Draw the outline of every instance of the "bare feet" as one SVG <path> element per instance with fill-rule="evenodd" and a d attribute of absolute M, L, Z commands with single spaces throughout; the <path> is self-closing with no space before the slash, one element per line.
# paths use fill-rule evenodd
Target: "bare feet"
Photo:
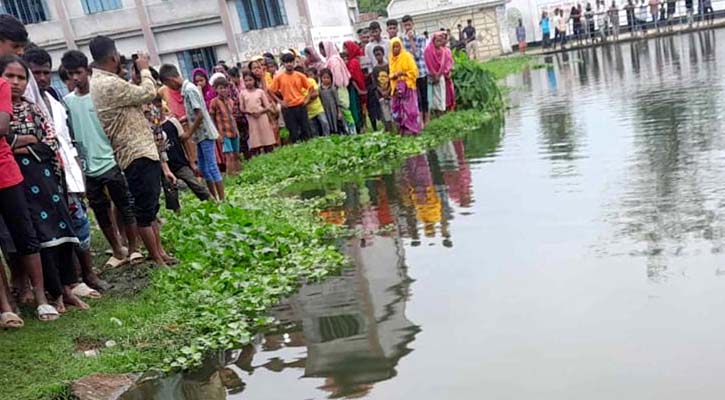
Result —
<path fill-rule="evenodd" d="M 63 296 L 61 296 L 52 304 L 58 312 L 58 313 L 64 314 L 67 310 L 64 303 Z"/>
<path fill-rule="evenodd" d="M 71 288 L 67 286 L 64 288 L 64 292 L 62 297 L 62 301 L 66 304 L 70 306 L 74 306 L 82 310 L 86 310 L 90 309 L 90 306 L 84 302 L 78 297 L 72 293 Z"/>

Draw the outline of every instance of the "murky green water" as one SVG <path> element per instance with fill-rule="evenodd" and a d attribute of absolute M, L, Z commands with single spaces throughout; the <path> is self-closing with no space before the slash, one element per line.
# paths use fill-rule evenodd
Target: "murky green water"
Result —
<path fill-rule="evenodd" d="M 725 257 L 725 142 L 723 125 L 725 62 L 725 31 L 697 33 L 625 45 L 562 54 L 550 59 L 551 68 L 528 71 L 510 80 L 513 107 L 501 132 L 471 137 L 408 160 L 399 172 L 345 185 L 346 207 L 325 212 L 325 218 L 359 228 L 362 236 L 347 245 L 356 266 L 323 283 L 307 286 L 272 313 L 290 325 L 286 332 L 262 338 L 245 351 L 229 352 L 196 373 L 147 384 L 126 395 L 127 399 L 309 399 L 342 398 L 399 399 L 721 399 L 725 366 Z"/>

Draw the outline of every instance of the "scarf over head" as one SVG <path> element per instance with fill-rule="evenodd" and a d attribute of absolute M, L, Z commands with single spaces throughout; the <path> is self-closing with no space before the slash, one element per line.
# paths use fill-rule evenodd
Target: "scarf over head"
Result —
<path fill-rule="evenodd" d="M 209 76 L 207 72 L 204 68 L 197 68 L 192 71 L 192 82 L 196 85 L 196 77 L 200 75 L 206 77 L 206 85 L 201 89 L 207 108 L 208 108 L 210 103 L 217 95 L 209 80 Z"/>
<path fill-rule="evenodd" d="M 447 75 L 451 72 L 453 65 L 453 58 L 450 49 L 445 46 L 445 45 L 437 49 L 434 43 L 438 39 L 446 34 L 442 32 L 437 32 L 433 34 L 432 39 L 424 51 L 424 59 L 428 70 L 430 74 L 441 76 Z"/>
<path fill-rule="evenodd" d="M 396 37 L 390 41 L 389 58 L 389 68 L 391 79 L 391 87 L 394 91 L 399 80 L 404 82 L 409 89 L 416 89 L 416 82 L 419 72 L 413 56 L 405 48 L 400 38 Z M 396 43 L 400 46 L 400 52 L 396 57 L 393 52 L 393 48 Z M 401 77 L 391 78 L 396 74 L 401 72 L 405 74 Z"/>
<path fill-rule="evenodd" d="M 346 88 L 348 87 L 351 76 L 344 61 L 340 56 L 338 51 L 333 43 L 329 41 L 326 41 L 322 43 L 326 56 L 326 68 L 331 70 L 333 77 L 333 84 L 339 88 Z"/>
<path fill-rule="evenodd" d="M 366 90 L 365 78 L 362 69 L 359 58 L 363 56 L 363 52 L 357 44 L 352 41 L 345 41 L 344 46 L 348 55 L 347 67 L 351 76 L 351 80 L 355 82 L 360 89 L 364 91 Z"/>

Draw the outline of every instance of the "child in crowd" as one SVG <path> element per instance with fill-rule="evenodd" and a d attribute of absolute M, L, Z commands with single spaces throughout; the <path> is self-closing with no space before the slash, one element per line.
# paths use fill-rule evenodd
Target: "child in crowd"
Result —
<path fill-rule="evenodd" d="M 217 129 L 223 142 L 223 152 L 227 169 L 227 173 L 231 175 L 236 175 L 241 171 L 240 152 L 240 136 L 237 124 L 234 118 L 233 112 L 234 108 L 234 102 L 230 95 L 230 85 L 226 78 L 222 77 L 218 77 L 214 82 L 214 86 L 217 96 L 210 103 L 209 108 L 209 112 L 215 123 Z"/>
<path fill-rule="evenodd" d="M 245 72 L 243 75 L 245 90 L 240 92 L 240 103 L 241 111 L 246 115 L 249 129 L 249 148 L 253 155 L 257 155 L 263 152 L 268 153 L 273 151 L 276 141 L 269 115 L 273 110 L 273 105 L 269 100 L 267 95 L 263 90 L 259 88 L 258 82 L 254 75 L 250 72 Z"/>
<path fill-rule="evenodd" d="M 312 130 L 314 136 L 328 136 L 330 133 L 329 125 L 326 118 L 324 108 L 319 95 L 311 101 L 307 106 L 308 116 Z M 306 72 L 309 82 L 319 94 L 319 87 L 317 73 L 317 69 L 313 68 L 308 68 Z"/>
<path fill-rule="evenodd" d="M 174 90 L 181 90 L 189 126 L 188 131 L 181 135 L 182 140 L 191 137 L 197 145 L 198 166 L 206 182 L 210 192 L 214 198 L 220 201 L 224 201 L 224 186 L 221 174 L 216 162 L 215 151 L 215 143 L 219 136 L 213 121 L 207 111 L 203 96 L 198 88 L 188 80 L 183 81 L 175 65 L 166 64 L 161 67 L 160 78 L 163 84 Z"/>
<path fill-rule="evenodd" d="M 375 58 L 376 62 L 376 66 L 387 66 L 387 60 L 385 56 L 385 49 L 381 46 L 376 46 L 373 51 Z"/>
<path fill-rule="evenodd" d="M 381 116 L 381 119 L 387 132 L 395 132 L 393 121 L 391 102 L 391 94 L 389 74 L 387 65 L 383 66 L 376 66 L 373 71 L 374 80 L 376 83 L 376 98 L 378 99 Z"/>
<path fill-rule="evenodd" d="M 282 105 L 282 111 L 285 124 L 290 133 L 290 138 L 293 143 L 309 139 L 311 135 L 311 130 L 308 118 L 306 106 L 311 100 L 317 96 L 317 91 L 310 84 L 305 75 L 294 70 L 295 62 L 295 55 L 288 53 L 282 54 L 282 61 L 284 65 L 284 71 L 275 76 L 270 90 L 273 96 L 277 97 L 278 102 Z"/>
<path fill-rule="evenodd" d="M 377 121 L 385 123 L 383 111 L 381 108 L 381 101 L 377 78 L 379 71 L 383 69 L 387 72 L 387 66 L 384 49 L 380 46 L 376 46 L 373 51 L 375 59 L 375 66 L 372 71 L 370 78 L 370 83 L 367 88 L 368 90 L 367 102 L 368 110 L 373 130 L 377 130 Z"/>
<path fill-rule="evenodd" d="M 334 85 L 332 73 L 330 69 L 325 68 L 320 73 L 320 96 L 323 106 L 327 122 L 331 133 L 336 133 L 341 134 L 345 133 L 342 111 L 337 89 Z"/>

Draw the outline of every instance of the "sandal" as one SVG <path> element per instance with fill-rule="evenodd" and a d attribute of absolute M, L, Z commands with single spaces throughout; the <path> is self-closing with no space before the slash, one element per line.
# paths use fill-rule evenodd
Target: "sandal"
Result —
<path fill-rule="evenodd" d="M 78 297 L 82 298 L 99 299 L 102 297 L 98 291 L 91 288 L 84 283 L 80 283 L 71 289 L 71 293 Z"/>
<path fill-rule="evenodd" d="M 38 306 L 36 312 L 37 310 L 37 315 L 39 320 L 43 322 L 53 321 L 59 319 L 59 314 L 57 310 L 52 306 L 48 304 L 43 304 Z"/>
<path fill-rule="evenodd" d="M 120 267 L 128 263 L 130 261 L 127 259 L 119 259 L 113 256 L 112 255 L 104 265 L 104 267 L 108 269 L 112 269 Z"/>
<path fill-rule="evenodd" d="M 6 312 L 1 314 L 0 315 L 0 328 L 7 329 L 21 329 L 24 325 L 24 321 L 16 314 L 12 312 Z"/>
<path fill-rule="evenodd" d="M 145 257 L 139 252 L 133 252 L 129 257 L 130 262 L 132 265 L 136 265 L 140 264 L 145 261 Z"/>

